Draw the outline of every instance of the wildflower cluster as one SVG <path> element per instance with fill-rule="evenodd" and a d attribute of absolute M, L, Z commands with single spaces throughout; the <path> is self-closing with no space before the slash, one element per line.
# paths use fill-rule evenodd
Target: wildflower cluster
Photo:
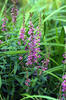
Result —
<path fill-rule="evenodd" d="M 25 34 L 25 13 L 23 11 L 23 26 L 20 31 L 19 38 L 18 45 L 21 45 L 21 42 L 22 40 L 25 45 L 25 36 L 24 38 Z M 20 55 L 19 60 L 22 60 L 23 57 L 21 56 Z"/>
<path fill-rule="evenodd" d="M 9 20 L 5 17 L 1 20 L 3 21 L 2 26 L 2 31 L 7 31 L 6 24 L 6 22 Z"/>
<path fill-rule="evenodd" d="M 20 34 L 19 38 L 23 40 L 24 42 L 24 40 L 25 28 L 21 28 Z"/>
<path fill-rule="evenodd" d="M 40 52 L 40 48 L 37 46 L 41 45 L 39 44 L 40 40 L 40 34 L 42 33 L 37 34 L 39 31 L 35 32 L 37 33 L 35 34 L 34 33 L 35 30 L 32 22 L 31 20 L 29 24 L 29 28 L 28 35 L 30 36 L 29 39 L 30 42 L 28 43 L 29 47 L 28 46 L 29 52 L 28 59 L 26 64 L 29 65 L 31 65 L 35 63 L 39 63 L 37 61 L 38 58 L 40 58 L 40 55 L 38 55 L 38 52 Z"/>
<path fill-rule="evenodd" d="M 66 75 L 65 75 L 61 78 L 63 78 L 62 86 L 62 90 L 64 98 L 66 98 Z"/>

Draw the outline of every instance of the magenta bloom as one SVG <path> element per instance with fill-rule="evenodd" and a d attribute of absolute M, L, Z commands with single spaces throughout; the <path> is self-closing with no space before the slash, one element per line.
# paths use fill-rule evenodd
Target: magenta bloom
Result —
<path fill-rule="evenodd" d="M 62 86 L 62 90 L 64 98 L 66 98 L 66 75 L 65 75 L 61 78 L 63 78 Z"/>
<path fill-rule="evenodd" d="M 25 85 L 28 86 L 29 86 L 28 82 L 25 82 Z"/>
<path fill-rule="evenodd" d="M 34 34 L 34 30 L 35 30 L 33 25 L 32 22 L 31 20 L 29 24 L 31 25 L 29 25 L 29 29 L 28 34 L 30 35 L 29 40 L 31 42 L 28 43 L 29 47 L 28 46 L 29 52 L 28 59 L 26 64 L 29 65 L 31 65 L 35 63 L 39 63 L 37 61 L 37 59 L 41 57 L 38 53 L 40 52 L 40 48 L 38 47 L 40 44 L 39 45 L 40 39 L 39 35 L 36 31 L 36 34 Z"/>
<path fill-rule="evenodd" d="M 30 79 L 25 80 L 28 82 L 30 82 Z"/>
<path fill-rule="evenodd" d="M 2 26 L 2 31 L 7 31 L 6 26 L 6 22 L 9 20 L 5 17 L 1 20 L 3 21 Z"/>
<path fill-rule="evenodd" d="M 42 61 L 42 64 L 46 67 L 47 67 L 49 63 L 49 59 L 47 57 L 47 59 Z"/>
<path fill-rule="evenodd" d="M 41 71 L 46 71 L 47 69 L 47 67 L 45 67 L 41 69 L 43 70 Z"/>
<path fill-rule="evenodd" d="M 41 32 L 39 28 L 39 25 L 37 28 L 37 32 L 39 35 L 40 38 L 41 36 Z"/>
<path fill-rule="evenodd" d="M 46 71 L 48 69 L 48 65 L 50 61 L 49 62 L 49 58 L 46 58 L 46 59 L 42 61 L 42 69 L 41 67 L 42 71 Z"/>
<path fill-rule="evenodd" d="M 26 87 L 27 86 L 30 86 L 30 79 L 28 78 L 25 82 Z"/>
<path fill-rule="evenodd" d="M 21 56 L 20 55 L 19 60 L 22 60 L 24 58 Z"/>
<path fill-rule="evenodd" d="M 23 40 L 24 42 L 24 40 L 25 28 L 22 28 L 20 32 L 20 37 L 19 38 Z"/>
<path fill-rule="evenodd" d="M 18 45 L 21 45 L 21 43 L 22 42 L 18 41 Z"/>
<path fill-rule="evenodd" d="M 66 79 L 66 75 L 65 75 L 61 78 Z"/>

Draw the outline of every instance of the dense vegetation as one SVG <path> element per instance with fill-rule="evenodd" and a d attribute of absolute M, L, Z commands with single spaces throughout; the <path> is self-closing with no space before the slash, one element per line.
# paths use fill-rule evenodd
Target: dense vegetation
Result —
<path fill-rule="evenodd" d="M 65 41 L 66 29 L 66 9 L 65 0 L 2 0 L 4 1 L 0 0 L 0 100 L 65 100 L 66 96 L 66 65 L 65 67 L 66 61 L 66 52 Z"/>

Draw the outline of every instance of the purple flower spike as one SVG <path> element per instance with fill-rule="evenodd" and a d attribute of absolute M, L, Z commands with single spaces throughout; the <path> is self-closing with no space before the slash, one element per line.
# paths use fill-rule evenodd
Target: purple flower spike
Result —
<path fill-rule="evenodd" d="M 64 98 L 66 98 L 66 75 L 65 75 L 61 78 L 63 78 L 62 86 L 62 90 Z"/>
<path fill-rule="evenodd" d="M 21 30 L 20 37 L 19 38 L 23 40 L 24 42 L 24 40 L 25 28 L 22 28 Z"/>
<path fill-rule="evenodd" d="M 39 64 L 38 63 L 37 59 L 38 61 L 38 58 L 42 57 L 37 53 L 40 52 L 40 47 L 39 49 L 40 42 L 39 44 L 40 40 L 40 35 L 39 37 L 40 32 L 38 31 L 37 30 L 35 35 L 34 33 L 34 29 L 35 31 L 33 24 L 31 20 L 29 24 L 29 29 L 28 34 L 30 35 L 29 40 L 31 42 L 28 43 L 29 47 L 28 50 L 29 48 L 29 53 L 27 63 L 25 64 L 30 65 L 31 65 L 35 63 Z M 38 33 L 37 34 L 37 32 L 38 32 Z"/>
<path fill-rule="evenodd" d="M 13 23 L 17 22 L 16 21 L 16 19 L 18 14 L 18 10 L 15 5 L 11 10 L 12 20 Z"/>
<path fill-rule="evenodd" d="M 2 31 L 7 31 L 6 26 L 6 21 L 7 21 L 9 20 L 5 17 L 1 20 L 3 21 L 2 26 Z"/>

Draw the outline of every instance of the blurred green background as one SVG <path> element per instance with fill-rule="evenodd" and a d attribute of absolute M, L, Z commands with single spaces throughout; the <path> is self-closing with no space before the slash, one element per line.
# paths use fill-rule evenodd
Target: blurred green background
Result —
<path fill-rule="evenodd" d="M 36 6 L 41 7 L 42 6 L 46 6 L 47 4 L 47 9 L 56 9 L 60 7 L 62 5 L 66 4 L 66 0 L 16 0 L 19 2 L 16 4 L 20 6 L 18 7 L 24 7 L 28 6 L 28 8 L 33 7 L 36 3 Z M 0 0 L 0 9 L 3 7 L 4 3 L 6 0 Z M 8 0 L 8 8 L 11 4 L 12 6 L 12 4 L 11 0 Z"/>

